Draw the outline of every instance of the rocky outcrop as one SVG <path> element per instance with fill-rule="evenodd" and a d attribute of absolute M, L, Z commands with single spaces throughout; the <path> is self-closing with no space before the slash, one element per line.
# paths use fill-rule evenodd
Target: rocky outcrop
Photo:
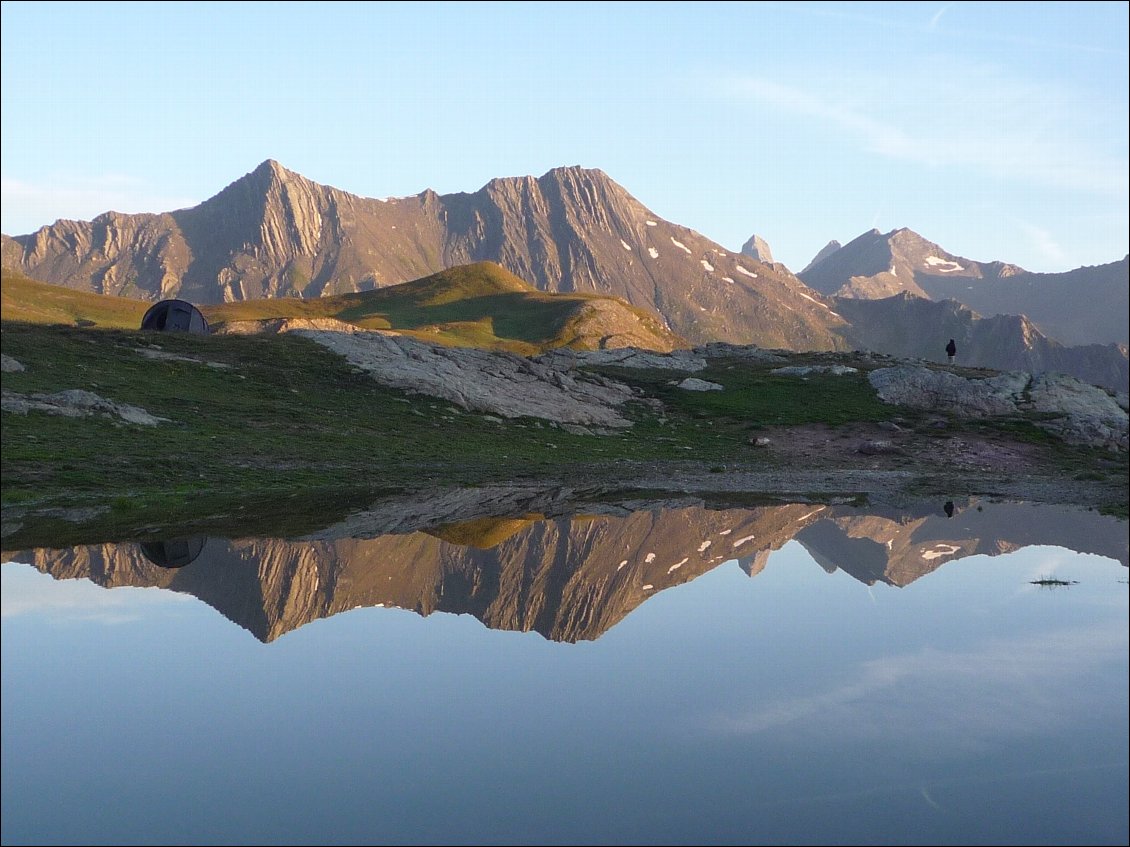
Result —
<path fill-rule="evenodd" d="M 636 369 L 659 369 L 692 372 L 706 368 L 706 358 L 695 351 L 685 350 L 676 350 L 669 353 L 658 353 L 650 351 L 630 348 L 611 350 L 587 351 L 576 351 L 569 348 L 559 348 L 536 357 L 535 361 L 557 369 L 571 370 L 579 366 L 609 366 Z"/>
<path fill-rule="evenodd" d="M 1101 389 L 1062 374 L 1005 373 L 985 378 L 966 378 L 951 372 L 911 364 L 873 370 L 868 378 L 884 402 L 968 418 L 1018 415 L 1029 411 L 1057 417 L 1037 421 L 1038 425 L 1058 435 L 1068 442 L 1126 450 L 1128 445 L 1128 416 L 1126 406 Z"/>
<path fill-rule="evenodd" d="M 631 423 L 622 412 L 623 404 L 637 396 L 625 385 L 597 376 L 552 368 L 538 361 L 512 354 L 428 344 L 396 334 L 299 329 L 298 333 L 336 352 L 382 384 L 403 390 L 443 398 L 465 409 L 513 418 L 528 416 L 581 426 L 626 427 Z"/>
<path fill-rule="evenodd" d="M 827 373 L 833 375 L 845 375 L 859 372 L 857 368 L 844 365 L 807 365 L 803 366 L 787 366 L 774 369 L 770 372 L 775 375 L 782 375 L 805 376 L 814 373 Z"/>
<path fill-rule="evenodd" d="M 79 389 L 71 389 L 49 394 L 36 393 L 27 395 L 9 391 L 5 389 L 0 397 L 0 407 L 4 412 L 25 415 L 32 411 L 73 418 L 99 416 L 126 423 L 144 426 L 154 426 L 169 419 L 152 415 L 140 407 L 108 400 L 92 392 Z"/>
<path fill-rule="evenodd" d="M 6 373 L 21 372 L 25 370 L 25 366 L 16 359 L 5 354 L 0 354 L 0 371 Z"/>
<path fill-rule="evenodd" d="M 675 386 L 683 390 L 702 392 L 707 391 L 720 391 L 725 388 L 720 384 L 692 377 L 688 377 L 678 382 Z"/>
<path fill-rule="evenodd" d="M 1038 424 L 1072 443 L 1090 444 L 1127 449 L 1128 439 L 1128 417 L 1126 395 L 1116 399 L 1105 392 L 1066 375 L 1057 373 L 1039 373 L 1033 377 L 1018 407 L 1025 411 L 1063 416 Z"/>
<path fill-rule="evenodd" d="M 767 265 L 773 265 L 774 261 L 770 248 L 767 242 L 757 234 L 753 234 L 743 245 L 741 249 L 741 253 Z"/>

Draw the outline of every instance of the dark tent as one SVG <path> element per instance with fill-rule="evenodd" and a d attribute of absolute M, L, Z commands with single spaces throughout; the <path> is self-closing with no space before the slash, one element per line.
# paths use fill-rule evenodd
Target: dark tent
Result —
<path fill-rule="evenodd" d="M 167 568 L 180 568 L 195 560 L 200 554 L 207 540 L 205 536 L 194 536 L 192 537 L 140 543 L 141 551 L 149 561 L 159 566 Z"/>
<path fill-rule="evenodd" d="M 140 328 L 146 330 L 185 332 L 205 335 L 209 333 L 208 323 L 201 312 L 191 303 L 177 299 L 168 299 L 159 302 L 150 307 L 143 317 Z"/>

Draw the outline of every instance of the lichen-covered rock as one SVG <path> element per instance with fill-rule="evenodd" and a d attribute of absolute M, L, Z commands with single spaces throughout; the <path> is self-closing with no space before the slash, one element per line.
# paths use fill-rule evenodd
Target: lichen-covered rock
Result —
<path fill-rule="evenodd" d="M 945 412 L 958 417 L 977 417 L 1015 414 L 1017 401 L 1029 382 L 1029 374 L 1007 373 L 984 379 L 968 379 L 946 371 L 936 370 L 922 366 L 904 365 L 895 367 L 875 369 L 869 376 L 870 382 L 884 402 L 917 408 Z"/>
<path fill-rule="evenodd" d="M 1021 407 L 1037 412 L 1061 414 L 1063 417 L 1041 422 L 1040 426 L 1058 434 L 1066 440 L 1075 443 L 1097 444 L 1127 448 L 1128 440 L 1128 415 L 1115 398 L 1102 389 L 1059 373 L 1043 373 L 1034 376 L 1028 388 L 1026 401 Z"/>
<path fill-rule="evenodd" d="M 153 426 L 169 419 L 154 416 L 140 407 L 110 401 L 92 392 L 79 389 L 70 389 L 51 394 L 38 394 L 25 395 L 5 390 L 0 398 L 0 409 L 6 412 L 23 415 L 36 411 L 73 418 L 86 417 L 97 415 L 110 418 L 116 418 L 127 423 L 148 426 Z"/>
<path fill-rule="evenodd" d="M 0 371 L 5 373 L 16 372 L 21 372 L 26 369 L 24 365 L 16 359 L 5 354 L 0 354 Z"/>
<path fill-rule="evenodd" d="M 596 375 L 550 367 L 543 362 L 509 353 L 434 345 L 397 335 L 368 332 L 345 333 L 333 331 L 304 329 L 296 331 L 338 353 L 384 385 L 411 392 L 443 398 L 465 409 L 496 414 L 506 418 L 531 417 L 584 426 L 627 427 L 631 422 L 619 411 L 625 402 L 636 397 L 628 386 Z"/>
<path fill-rule="evenodd" d="M 721 391 L 724 387 L 720 384 L 693 377 L 688 377 L 677 383 L 676 387 L 684 390 L 699 391 Z"/>
<path fill-rule="evenodd" d="M 844 365 L 808 365 L 804 366 L 787 366 L 774 369 L 771 373 L 777 375 L 789 375 L 806 376 L 813 373 L 828 373 L 834 375 L 842 375 L 859 372 L 856 368 Z"/>
<path fill-rule="evenodd" d="M 1008 372 L 985 378 L 966 378 L 950 372 L 911 364 L 874 370 L 868 378 L 883 402 L 946 413 L 963 418 L 1015 415 L 1026 411 L 1058 416 L 1038 421 L 1038 425 L 1058 435 L 1068 442 L 1109 448 L 1128 449 L 1128 412 L 1105 390 L 1063 374 L 1042 373 L 1035 376 L 1021 372 Z"/>

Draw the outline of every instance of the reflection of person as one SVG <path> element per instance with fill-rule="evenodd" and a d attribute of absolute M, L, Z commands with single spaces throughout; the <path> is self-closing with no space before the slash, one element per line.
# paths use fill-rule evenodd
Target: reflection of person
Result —
<path fill-rule="evenodd" d="M 955 340 L 951 338 L 945 348 L 949 362 L 953 364 L 956 354 L 956 345 Z"/>
<path fill-rule="evenodd" d="M 953 501 L 947 501 L 944 505 L 943 509 L 947 517 L 953 518 L 954 510 L 954 505 Z"/>

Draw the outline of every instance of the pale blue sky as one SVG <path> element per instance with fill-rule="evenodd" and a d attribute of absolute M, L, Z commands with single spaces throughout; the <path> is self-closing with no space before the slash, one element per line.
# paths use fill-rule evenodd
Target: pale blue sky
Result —
<path fill-rule="evenodd" d="M 318 182 L 368 197 L 477 190 L 492 177 L 538 175 L 563 164 L 600 168 L 657 214 L 736 250 L 754 231 L 766 239 L 778 259 L 797 272 L 832 238 L 845 243 L 869 229 L 911 228 L 951 252 L 979 261 L 1005 260 L 1039 272 L 1118 261 L 1128 251 L 1128 3 L 1077 3 L 300 3 L 2 3 L 2 197 L 0 229 L 8 235 L 26 234 L 59 218 L 89 219 L 103 211 L 165 211 L 202 202 L 270 157 Z"/>

